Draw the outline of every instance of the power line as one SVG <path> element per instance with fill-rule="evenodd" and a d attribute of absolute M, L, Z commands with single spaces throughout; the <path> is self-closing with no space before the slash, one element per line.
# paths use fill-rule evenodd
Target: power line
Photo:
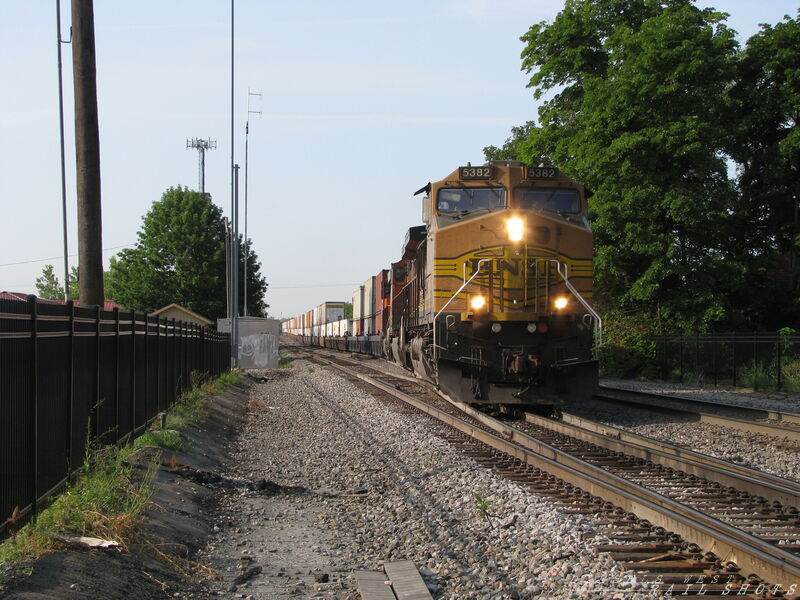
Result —
<path fill-rule="evenodd" d="M 8 263 L 0 264 L 0 267 L 14 266 L 19 265 L 62 259 L 64 255 L 59 255 L 59 256 L 47 258 L 37 259 Z M 103 252 L 123 248 L 130 247 L 135 245 L 135 243 L 130 243 L 128 244 L 105 248 L 102 249 Z M 69 255 L 69 257 L 74 257 L 78 256 L 77 252 Z"/>
<path fill-rule="evenodd" d="M 277 285 L 269 284 L 269 290 L 284 289 L 302 289 L 325 288 L 335 287 L 356 286 L 360 284 L 354 283 L 335 283 L 333 284 L 308 284 L 286 285 Z"/>

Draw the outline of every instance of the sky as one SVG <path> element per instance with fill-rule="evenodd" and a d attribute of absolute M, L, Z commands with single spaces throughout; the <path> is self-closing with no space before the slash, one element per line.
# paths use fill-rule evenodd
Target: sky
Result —
<path fill-rule="evenodd" d="M 247 231 L 269 286 L 266 299 L 271 317 L 291 317 L 328 300 L 349 300 L 355 287 L 398 259 L 407 228 L 421 223 L 421 201 L 412 192 L 469 162 L 482 164 L 484 146 L 503 144 L 513 126 L 535 118 L 537 107 L 520 66 L 521 37 L 533 23 L 553 20 L 564 4 L 553 0 L 412 0 L 403 1 L 237 0 L 235 4 L 234 139 L 231 143 L 231 2 L 206 0 L 94 0 L 101 165 L 104 260 L 135 241 L 144 215 L 170 186 L 198 187 L 198 153 L 185 147 L 188 138 L 211 138 L 218 146 L 206 153 L 206 190 L 228 216 L 231 211 L 231 146 L 240 171 L 240 230 L 244 230 L 245 123 L 250 118 Z M 49 262 L 63 280 L 63 238 L 58 113 L 56 12 L 53 0 L 1 0 L 0 13 L 0 197 L 2 201 L 2 235 L 0 239 L 0 290 L 35 293 L 35 279 Z M 797 16 L 797 3 L 784 0 L 718 0 L 702 4 L 729 13 L 728 25 L 737 31 L 742 44 L 763 23 L 775 24 L 786 14 Z M 69 253 L 77 254 L 72 72 L 70 45 L 63 45 Z M 69 37 L 69 0 L 62 0 L 62 33 Z"/>

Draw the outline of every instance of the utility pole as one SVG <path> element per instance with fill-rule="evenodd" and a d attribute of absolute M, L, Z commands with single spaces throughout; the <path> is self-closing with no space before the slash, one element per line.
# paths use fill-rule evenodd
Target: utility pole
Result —
<path fill-rule="evenodd" d="M 192 138 L 186 140 L 186 148 L 198 149 L 199 158 L 199 179 L 198 188 L 201 194 L 205 193 L 204 185 L 205 179 L 204 175 L 205 167 L 205 151 L 216 148 L 217 144 L 215 140 L 198 138 L 198 139 Z"/>
<path fill-rule="evenodd" d="M 239 298 L 239 261 L 240 257 L 238 215 L 239 171 L 239 164 L 234 164 L 234 218 L 232 224 L 231 261 L 232 314 L 231 315 L 231 329 L 233 345 L 232 352 L 232 357 L 234 361 L 233 366 L 238 366 Z"/>
<path fill-rule="evenodd" d="M 231 102 L 230 128 L 231 138 L 230 172 L 231 180 L 231 224 L 232 228 L 231 249 L 231 279 L 230 283 L 231 291 L 231 367 L 238 367 L 238 341 L 236 328 L 238 312 L 238 289 L 236 279 L 238 271 L 238 209 L 235 186 L 238 176 L 238 168 L 235 164 L 235 132 L 234 128 L 235 106 L 234 98 L 235 70 L 235 46 L 234 42 L 235 22 L 235 0 L 231 0 Z"/>
<path fill-rule="evenodd" d="M 247 113 L 246 130 L 245 155 L 244 186 L 244 240 L 245 246 L 243 288 L 244 301 L 243 308 L 243 316 L 248 317 L 247 306 L 247 262 L 249 253 L 248 224 L 247 215 L 248 217 L 248 157 L 249 135 L 249 114 L 262 114 L 262 111 L 251 110 L 250 105 L 251 96 L 263 97 L 261 92 L 256 93 L 248 91 Z"/>
<path fill-rule="evenodd" d="M 61 0 L 56 0 L 57 38 L 57 57 L 59 108 L 60 144 L 61 174 L 62 202 L 63 237 L 64 263 L 64 300 L 69 302 L 70 298 L 68 248 L 67 209 L 65 153 L 64 118 L 63 95 L 62 58 L 61 47 L 63 43 L 71 43 L 71 39 L 66 42 L 62 40 L 61 31 Z"/>
<path fill-rule="evenodd" d="M 104 300 L 102 252 L 102 228 L 100 160 L 96 82 L 96 65 L 93 8 L 93 0 L 72 0 L 73 58 L 75 113 L 75 135 L 77 178 L 79 267 L 80 301 L 85 306 L 102 305 Z"/>

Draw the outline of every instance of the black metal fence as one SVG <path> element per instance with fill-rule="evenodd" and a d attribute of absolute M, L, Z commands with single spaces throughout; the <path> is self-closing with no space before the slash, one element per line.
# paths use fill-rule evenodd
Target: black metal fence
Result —
<path fill-rule="evenodd" d="M 0 300 L 0 538 L 6 530 L 16 507 L 24 519 L 36 513 L 38 505 L 62 486 L 73 471 L 82 465 L 88 439 L 111 444 L 144 431 L 149 421 L 171 405 L 190 385 L 193 372 L 216 376 L 229 370 L 230 336 L 198 325 L 116 309 L 112 311 L 39 301 L 33 295 L 26 301 Z"/>
<path fill-rule="evenodd" d="M 652 338 L 656 345 L 656 365 L 661 379 L 682 381 L 687 380 L 703 382 L 716 385 L 721 384 L 782 390 L 794 392 L 800 391 L 800 334 L 792 332 L 780 333 L 762 333 L 715 335 L 682 335 L 660 336 Z"/>

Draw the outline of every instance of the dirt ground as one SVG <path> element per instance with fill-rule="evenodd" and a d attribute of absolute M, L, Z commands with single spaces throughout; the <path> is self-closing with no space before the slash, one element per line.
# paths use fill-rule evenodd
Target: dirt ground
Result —
<path fill-rule="evenodd" d="M 149 541 L 128 552 L 111 549 L 75 549 L 47 554 L 32 563 L 15 568 L 12 575 L 0 589 L 0 598 L 12 600 L 111 599 L 162 600 L 166 598 L 191 598 L 206 597 L 209 571 L 193 560 L 217 525 L 213 517 L 217 501 L 216 485 L 191 476 L 193 469 L 175 469 L 165 466 L 160 469 L 151 506 L 145 513 L 144 536 Z M 172 463 L 215 472 L 223 468 L 231 438 L 243 422 L 248 402 L 248 390 L 232 388 L 209 401 L 209 411 L 203 423 L 184 432 L 191 441 L 191 449 L 185 453 L 177 455 Z M 164 459 L 169 462 L 172 456 L 165 454 Z"/>

